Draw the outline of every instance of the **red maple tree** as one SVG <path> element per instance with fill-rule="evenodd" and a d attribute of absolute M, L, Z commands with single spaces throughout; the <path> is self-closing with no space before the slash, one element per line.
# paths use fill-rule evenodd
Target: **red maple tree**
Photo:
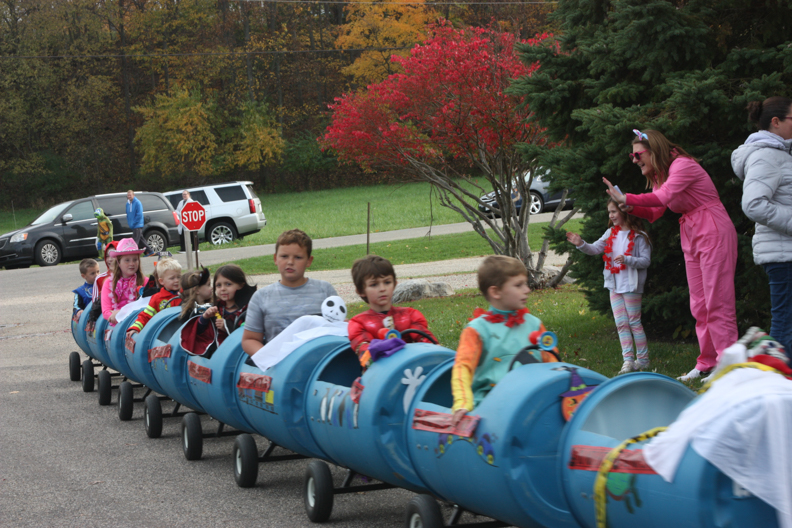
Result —
<path fill-rule="evenodd" d="M 333 112 L 332 121 L 321 141 L 324 148 L 333 148 L 342 162 L 357 163 L 371 170 L 396 167 L 407 170 L 437 188 L 441 204 L 459 212 L 490 244 L 496 254 L 507 254 L 521 259 L 530 270 L 541 269 L 542 261 L 534 264 L 526 236 L 529 217 L 528 206 L 517 211 L 512 200 L 516 195 L 529 196 L 530 182 L 520 176 L 534 168 L 534 161 L 523 159 L 516 147 L 522 143 L 542 143 L 546 141 L 543 128 L 529 121 L 530 110 L 520 97 L 507 92 L 511 79 L 529 75 L 539 67 L 538 63 L 527 65 L 520 61 L 514 47 L 517 42 L 534 46 L 547 38 L 546 34 L 527 41 L 517 41 L 513 35 L 490 28 L 455 29 L 445 22 L 433 27 L 431 37 L 413 49 L 409 57 L 393 57 L 402 67 L 405 73 L 395 74 L 361 91 L 345 94 L 329 107 Z M 498 222 L 487 210 L 479 210 L 480 194 L 494 190 L 502 222 Z M 486 178 L 486 188 L 478 183 L 477 176 Z"/>

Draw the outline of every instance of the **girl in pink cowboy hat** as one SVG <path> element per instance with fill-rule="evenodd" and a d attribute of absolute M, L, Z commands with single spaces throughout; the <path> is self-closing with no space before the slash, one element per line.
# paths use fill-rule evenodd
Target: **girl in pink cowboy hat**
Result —
<path fill-rule="evenodd" d="M 116 315 L 125 305 L 137 299 L 140 288 L 146 284 L 147 280 L 141 270 L 140 255 L 145 251 L 138 248 L 133 239 L 125 238 L 119 242 L 114 253 L 116 258 L 113 264 L 112 280 L 105 281 L 102 288 L 102 314 L 108 320 L 111 327 L 117 325 Z"/>

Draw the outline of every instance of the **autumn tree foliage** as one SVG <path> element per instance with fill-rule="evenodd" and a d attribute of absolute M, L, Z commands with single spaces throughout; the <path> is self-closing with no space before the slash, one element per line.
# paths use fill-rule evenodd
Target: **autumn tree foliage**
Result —
<path fill-rule="evenodd" d="M 225 116 L 212 97 L 201 97 L 200 91 L 176 87 L 170 95 L 158 95 L 152 105 L 135 108 L 145 117 L 145 123 L 137 130 L 136 139 L 143 153 L 141 170 L 145 173 L 158 175 L 165 179 L 187 173 L 194 173 L 202 177 L 229 172 L 234 169 L 254 170 L 279 159 L 285 145 L 265 104 L 242 103 L 233 116 Z"/>
<path fill-rule="evenodd" d="M 403 71 L 398 63 L 391 60 L 391 55 L 409 56 L 409 49 L 426 38 L 429 25 L 439 17 L 434 10 L 424 5 L 422 0 L 390 0 L 386 2 L 363 0 L 354 0 L 345 5 L 347 23 L 340 28 L 336 44 L 340 49 L 371 48 L 372 50 L 361 53 L 353 63 L 343 68 L 342 72 L 353 77 L 356 83 L 363 86 L 384 80 L 387 76 Z M 403 48 L 401 51 L 388 48 Z"/>
<path fill-rule="evenodd" d="M 511 199 L 513 189 L 527 197 L 529 184 L 521 175 L 535 168 L 535 162 L 520 156 L 515 147 L 519 143 L 546 144 L 545 133 L 541 127 L 527 122 L 530 111 L 520 98 L 505 93 L 511 78 L 530 75 L 539 67 L 538 63 L 524 65 L 514 52 L 515 37 L 492 28 L 455 29 L 444 23 L 434 27 L 432 36 L 414 49 L 408 58 L 393 57 L 404 71 L 366 89 L 337 98 L 332 106 L 333 118 L 321 143 L 335 150 L 342 161 L 358 163 L 369 169 L 396 168 L 408 171 L 433 185 L 443 205 L 457 211 L 490 245 L 495 253 L 519 257 L 532 272 L 534 285 L 539 285 L 543 259 L 543 251 L 535 263 L 526 237 L 529 215 L 528 206 L 517 212 Z M 493 218 L 478 209 L 481 194 L 495 190 L 503 221 Z M 539 43 L 546 35 L 521 43 L 528 46 Z M 481 186 L 476 177 L 484 176 L 486 184 Z"/>

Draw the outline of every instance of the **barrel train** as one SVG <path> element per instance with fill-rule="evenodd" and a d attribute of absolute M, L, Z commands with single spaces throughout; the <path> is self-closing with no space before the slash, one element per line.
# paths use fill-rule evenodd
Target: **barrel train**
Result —
<path fill-rule="evenodd" d="M 659 373 L 634 373 L 610 379 L 588 369 L 565 363 L 517 364 L 474 411 L 462 428 L 449 426 L 451 401 L 450 380 L 455 352 L 441 346 L 418 343 L 373 364 L 356 384 L 362 370 L 346 338 L 324 336 L 307 342 L 265 373 L 252 364 L 240 347 L 242 328 L 230 335 L 210 357 L 188 355 L 180 345 L 179 308 L 160 311 L 130 342 L 124 333 L 135 317 L 134 313 L 119 324 L 105 342 L 108 322 L 101 317 L 92 333 L 85 332 L 89 308 L 72 325 L 73 338 L 90 359 L 83 361 L 76 351 L 69 356 L 70 379 L 83 381 L 83 391 L 92 391 L 96 377 L 100 404 L 110 404 L 112 390 L 117 388 L 119 418 L 130 420 L 134 401 L 144 401 L 144 424 L 149 438 L 161 435 L 163 415 L 160 399 L 172 399 L 177 404 L 171 416 L 180 415 L 183 450 L 188 459 L 200 458 L 204 437 L 237 433 L 233 451 L 234 476 L 239 487 L 255 485 L 260 461 L 310 457 L 302 494 L 309 519 L 320 523 L 331 516 L 334 494 L 391 487 L 402 487 L 418 494 L 407 506 L 406 526 L 446 526 L 437 500 L 456 505 L 447 525 L 456 525 L 463 510 L 515 526 L 559 528 L 632 527 L 777 527 L 776 510 L 741 488 L 689 447 L 673 484 L 665 481 L 643 460 L 640 441 L 621 453 L 609 471 L 601 470 L 604 487 L 595 493 L 595 482 L 608 453 L 626 439 L 671 423 L 696 395 L 685 386 Z M 343 486 L 335 488 L 326 462 L 349 470 Z M 221 424 L 216 432 L 204 434 L 198 413 L 208 413 Z M 260 456 L 252 434 L 268 438 L 271 446 Z M 351 486 L 355 473 L 380 482 Z M 133 383 L 148 389 L 143 399 L 134 399 Z M 271 456 L 276 445 L 292 451 L 294 455 Z M 112 386 L 115 375 L 124 379 L 119 387 Z M 179 414 L 182 407 L 196 411 Z"/>

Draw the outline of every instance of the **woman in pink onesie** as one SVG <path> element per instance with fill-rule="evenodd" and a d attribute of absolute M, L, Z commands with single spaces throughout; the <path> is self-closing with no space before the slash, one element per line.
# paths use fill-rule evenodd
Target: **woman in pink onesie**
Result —
<path fill-rule="evenodd" d="M 623 194 L 604 178 L 610 196 L 627 212 L 653 222 L 662 216 L 667 208 L 683 215 L 680 220 L 681 243 L 684 254 L 690 295 L 690 308 L 695 319 L 700 351 L 695 367 L 689 373 L 678 378 L 682 381 L 690 381 L 710 373 L 722 351 L 738 340 L 734 280 L 737 257 L 737 239 L 735 227 L 720 200 L 719 195 L 710 177 L 697 161 L 679 146 L 669 142 L 661 133 L 651 130 L 643 132 L 635 130 L 636 137 L 633 141 L 633 151 L 630 156 L 652 187 L 653 192 L 639 195 Z"/>

